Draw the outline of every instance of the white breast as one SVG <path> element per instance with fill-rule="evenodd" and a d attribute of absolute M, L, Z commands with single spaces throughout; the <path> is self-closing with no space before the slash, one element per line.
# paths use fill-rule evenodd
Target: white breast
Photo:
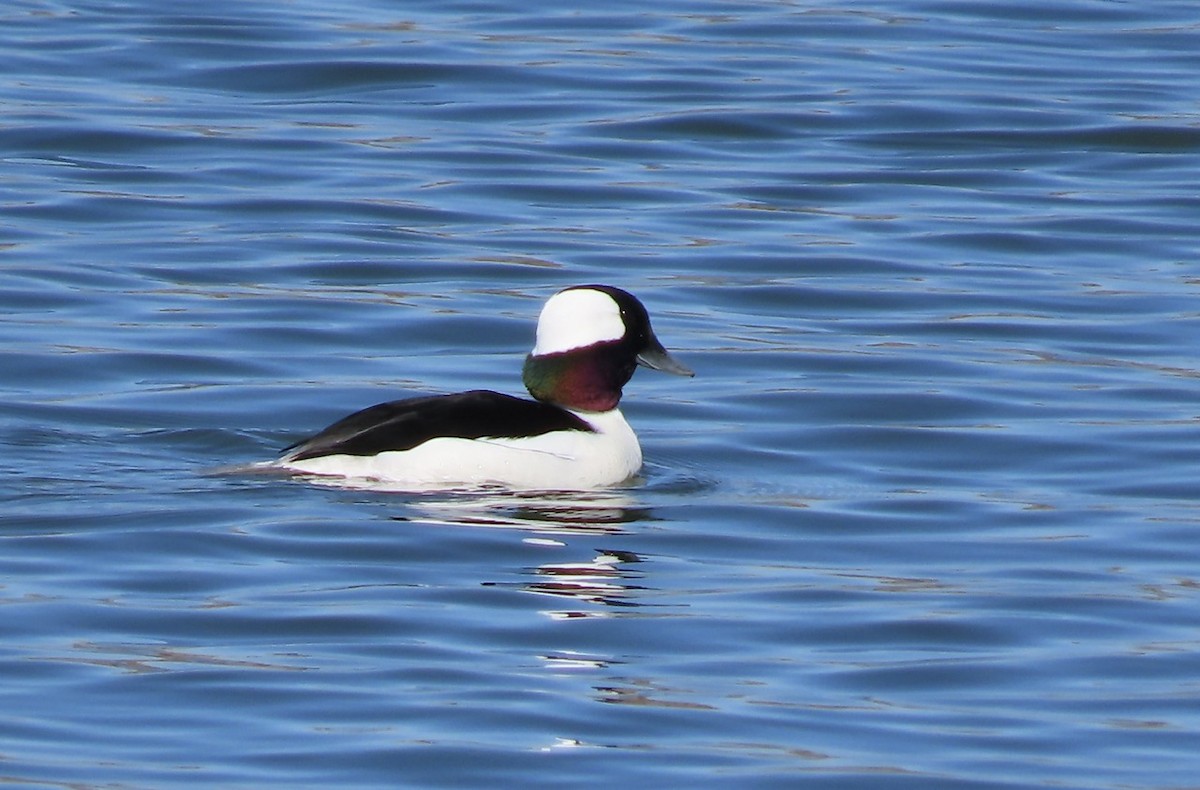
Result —
<path fill-rule="evenodd" d="M 642 465 L 642 453 L 636 436 L 618 409 L 603 413 L 577 412 L 596 432 L 559 431 L 535 437 L 483 439 L 436 438 L 408 451 L 385 452 L 374 456 L 331 455 L 279 464 L 284 469 L 317 475 L 342 477 L 357 484 L 384 490 L 420 491 L 494 484 L 512 488 L 535 490 L 576 490 L 619 484 L 633 475 Z"/>

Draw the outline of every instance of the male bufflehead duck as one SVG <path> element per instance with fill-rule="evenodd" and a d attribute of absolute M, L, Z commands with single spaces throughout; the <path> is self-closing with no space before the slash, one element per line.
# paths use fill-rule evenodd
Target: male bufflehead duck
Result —
<path fill-rule="evenodd" d="M 525 359 L 523 381 L 533 400 L 483 390 L 386 402 L 351 414 L 315 435 L 287 448 L 275 465 L 290 471 L 379 483 L 390 488 L 417 490 L 495 485 L 525 489 L 583 489 L 619 484 L 641 469 L 642 453 L 636 436 L 617 407 L 624 387 L 638 365 L 689 377 L 695 374 L 673 358 L 654 335 L 645 306 L 629 292 L 603 284 L 567 288 L 548 299 L 539 317 L 534 348 Z"/>

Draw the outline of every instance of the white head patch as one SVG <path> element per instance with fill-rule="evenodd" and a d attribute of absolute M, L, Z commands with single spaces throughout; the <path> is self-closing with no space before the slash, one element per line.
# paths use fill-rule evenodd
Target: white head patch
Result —
<path fill-rule="evenodd" d="M 626 329 L 617 304 L 611 296 L 601 291 L 590 289 L 572 289 L 557 293 L 547 301 L 539 317 L 533 355 L 551 354 L 591 345 L 600 342 L 618 340 L 624 336 Z"/>

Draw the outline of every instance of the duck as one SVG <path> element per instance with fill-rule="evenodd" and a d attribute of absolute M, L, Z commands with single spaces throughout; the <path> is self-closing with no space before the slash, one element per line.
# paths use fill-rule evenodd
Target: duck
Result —
<path fill-rule="evenodd" d="M 689 378 L 695 373 L 670 354 L 655 335 L 646 308 L 633 294 L 611 285 L 589 284 L 561 289 L 545 302 L 538 319 L 534 346 L 524 360 L 522 378 L 531 399 L 480 389 L 460 393 L 406 398 L 382 403 L 357 411 L 283 450 L 273 465 L 290 473 L 359 486 L 366 481 L 394 490 L 420 491 L 488 487 L 529 490 L 576 490 L 612 487 L 631 480 L 643 466 L 643 456 L 638 438 L 619 408 L 623 390 L 639 366 Z"/>

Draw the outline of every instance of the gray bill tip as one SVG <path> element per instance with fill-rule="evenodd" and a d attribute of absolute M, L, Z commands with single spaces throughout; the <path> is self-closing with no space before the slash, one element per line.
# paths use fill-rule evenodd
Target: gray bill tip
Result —
<path fill-rule="evenodd" d="M 692 370 L 678 361 L 660 346 L 656 348 L 649 348 L 637 355 L 637 363 L 651 369 L 671 374 L 691 377 L 695 375 Z"/>

